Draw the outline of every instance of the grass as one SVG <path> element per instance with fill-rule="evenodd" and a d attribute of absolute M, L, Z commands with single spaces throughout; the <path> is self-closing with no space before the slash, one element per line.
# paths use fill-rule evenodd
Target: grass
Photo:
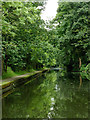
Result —
<path fill-rule="evenodd" d="M 14 72 L 12 70 L 10 67 L 7 67 L 7 72 L 3 72 L 2 77 L 2 79 L 4 79 L 16 76 L 18 75 Z"/>
<path fill-rule="evenodd" d="M 28 71 L 16 71 L 18 72 L 11 71 L 13 70 L 9 67 L 7 67 L 7 72 L 3 72 L 2 76 L 2 80 L 3 79 L 14 77 L 16 76 L 25 74 L 31 72 L 35 71 L 36 70 L 32 69 Z"/>

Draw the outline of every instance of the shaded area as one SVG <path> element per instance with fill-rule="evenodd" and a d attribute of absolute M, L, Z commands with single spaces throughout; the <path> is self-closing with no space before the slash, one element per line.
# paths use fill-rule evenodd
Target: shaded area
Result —
<path fill-rule="evenodd" d="M 80 83 L 80 79 L 79 74 L 63 74 L 59 72 L 52 71 L 48 73 L 44 73 L 44 75 L 31 82 L 16 89 L 17 90 L 7 97 L 3 99 L 3 118 L 88 118 L 88 87 L 89 81 L 86 79 L 82 79 L 82 83 L 80 87 L 79 88 Z"/>
<path fill-rule="evenodd" d="M 14 89 L 24 84 L 26 84 L 30 82 L 35 79 L 37 79 L 37 77 L 41 76 L 43 72 L 44 74 L 46 72 L 50 69 L 43 69 L 45 70 L 37 71 L 36 71 L 22 75 L 11 78 L 4 80 L 3 79 L 2 90 L 2 96 L 5 97 L 12 92 L 16 90 Z"/>

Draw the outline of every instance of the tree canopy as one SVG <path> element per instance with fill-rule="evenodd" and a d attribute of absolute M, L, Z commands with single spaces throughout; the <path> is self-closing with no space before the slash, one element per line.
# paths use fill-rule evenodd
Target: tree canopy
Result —
<path fill-rule="evenodd" d="M 32 68 L 37 69 L 44 67 L 47 67 L 58 66 L 67 68 L 68 71 L 78 71 L 81 67 L 82 66 L 86 66 L 88 65 L 90 60 L 89 51 L 90 42 L 89 39 L 89 8 L 90 2 L 60 2 L 58 8 L 56 16 L 52 21 L 50 21 L 49 25 L 42 20 L 40 15 L 42 10 L 44 9 L 44 3 L 42 2 L 2 2 L 2 53 L 3 59 L 2 57 L 3 70 L 7 72 L 7 66 L 10 66 L 14 71 L 21 70 L 28 70 Z M 58 24 L 55 27 L 54 24 Z M 48 29 L 45 28 L 46 25 Z"/>
<path fill-rule="evenodd" d="M 90 61 L 89 50 L 90 43 L 89 38 L 89 8 L 90 2 L 62 2 L 64 3 L 60 3 L 58 8 L 57 13 L 55 20 L 58 24 L 56 28 L 58 36 L 58 41 L 57 45 L 60 50 L 60 62 L 64 64 L 67 68 L 69 70 L 73 70 L 71 69 L 78 70 L 79 68 L 80 60 L 83 64 L 87 65 L 89 62 Z"/>
<path fill-rule="evenodd" d="M 53 44 L 52 46 L 48 41 L 48 31 L 44 28 L 44 24 L 45 24 L 43 20 L 41 20 L 40 14 L 42 9 L 38 9 L 38 6 L 42 6 L 43 8 L 43 3 L 34 2 L 3 2 L 2 6 L 3 10 L 3 14 L 2 19 L 3 20 L 2 27 L 2 40 L 3 38 L 2 45 L 3 53 L 4 69 L 7 70 L 7 66 L 9 66 L 14 70 L 20 70 L 33 68 L 37 69 L 42 66 L 51 66 L 55 64 L 56 64 L 55 55 L 55 48 L 53 48 Z"/>

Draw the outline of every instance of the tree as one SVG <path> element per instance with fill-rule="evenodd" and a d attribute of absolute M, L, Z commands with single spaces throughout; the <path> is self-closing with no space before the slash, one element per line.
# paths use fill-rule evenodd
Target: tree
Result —
<path fill-rule="evenodd" d="M 22 69 L 26 67 L 25 65 L 28 64 L 26 60 L 27 60 L 27 58 L 28 50 L 26 46 L 31 45 L 29 44 L 33 42 L 31 41 L 35 39 L 34 35 L 37 34 L 37 28 L 38 28 L 41 21 L 40 18 L 40 12 L 41 10 L 36 8 L 39 5 L 43 5 L 40 3 L 36 3 L 36 7 L 34 3 L 29 2 L 31 3 L 25 2 L 27 3 L 19 2 L 3 2 L 2 5 L 3 11 L 2 22 L 2 37 L 3 41 L 2 44 L 4 64 L 4 68 L 7 72 L 7 65 L 11 66 L 14 70 L 18 68 L 20 68 Z M 29 58 L 30 56 L 30 51 L 29 53 Z"/>
<path fill-rule="evenodd" d="M 86 65 L 89 61 L 88 54 L 87 56 L 89 49 L 89 35 L 88 37 L 89 31 L 88 21 L 89 13 L 89 8 L 90 2 L 72 2 L 62 2 L 64 3 L 60 3 L 58 8 L 57 13 L 55 20 L 59 25 L 56 28 L 58 32 L 58 46 L 61 52 L 60 53 L 60 59 L 63 64 L 68 68 L 66 69 L 70 71 L 75 70 L 79 70 L 80 63 L 84 64 Z"/>
<path fill-rule="evenodd" d="M 49 66 L 49 67 L 55 65 L 56 63 L 55 57 L 55 53 L 56 49 L 54 48 L 52 43 L 50 43 L 49 39 L 49 33 L 44 27 L 45 24 L 43 20 L 41 20 L 40 14 L 42 9 L 39 9 L 38 5 L 39 6 L 43 7 L 43 3 L 37 2 L 3 2 L 2 6 L 3 10 L 3 14 L 2 19 L 3 20 L 2 27 L 2 36 L 3 40 L 2 44 L 3 54 L 4 66 L 4 70 L 7 71 L 7 66 L 10 66 L 14 71 L 23 70 L 28 70 L 31 68 L 37 69 L 44 66 L 46 67 Z"/>

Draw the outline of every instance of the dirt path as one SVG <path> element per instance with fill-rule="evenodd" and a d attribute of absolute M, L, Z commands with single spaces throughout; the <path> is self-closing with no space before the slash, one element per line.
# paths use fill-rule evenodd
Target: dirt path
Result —
<path fill-rule="evenodd" d="M 2 80 L 0 80 L 0 86 L 3 86 L 10 83 L 14 82 L 16 80 L 23 78 L 27 78 L 38 73 L 41 73 L 46 70 L 47 71 L 49 69 L 43 69 L 45 70 L 36 71 L 28 73 L 21 75 L 9 78 Z"/>
<path fill-rule="evenodd" d="M 42 71 L 35 71 L 33 72 L 32 72 L 21 75 L 9 78 L 2 80 L 0 80 L 0 86 L 2 86 L 8 83 L 8 84 L 15 81 L 16 80 L 23 78 L 25 78 L 26 76 L 26 78 L 40 72 Z"/>

